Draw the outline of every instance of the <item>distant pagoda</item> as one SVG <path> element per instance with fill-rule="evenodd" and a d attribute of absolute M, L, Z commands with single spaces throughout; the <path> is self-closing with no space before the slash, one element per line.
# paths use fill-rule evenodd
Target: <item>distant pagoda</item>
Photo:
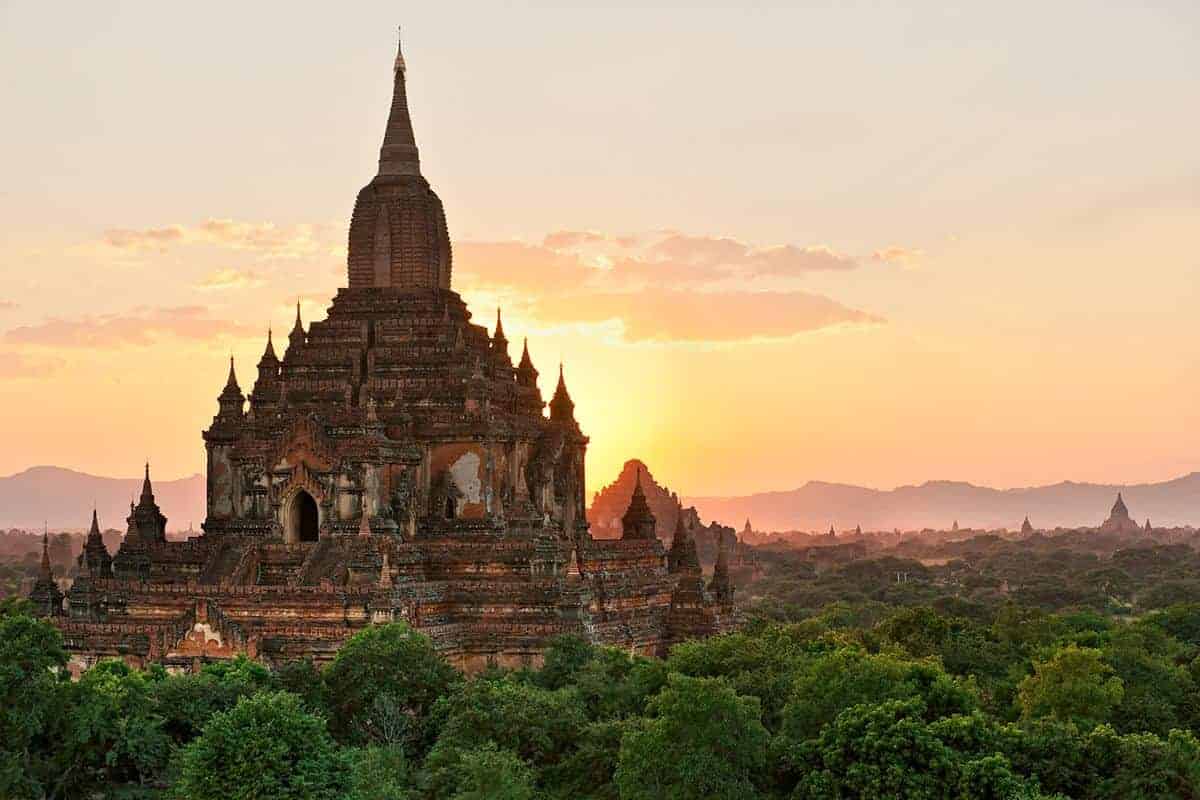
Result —
<path fill-rule="evenodd" d="M 1132 517 L 1123 499 L 1123 494 L 1119 493 L 1107 520 L 1099 528 L 1100 533 L 1138 533 L 1142 531 L 1141 527 Z"/>

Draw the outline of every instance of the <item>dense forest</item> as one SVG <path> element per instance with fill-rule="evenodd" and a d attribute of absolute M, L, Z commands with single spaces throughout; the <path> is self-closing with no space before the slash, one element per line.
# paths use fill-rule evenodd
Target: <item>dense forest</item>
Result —
<path fill-rule="evenodd" d="M 349 798 L 353 800 L 738 798 L 967 800 L 1061 798 L 1085 799 L 1200 798 L 1200 598 L 1197 554 L 1182 544 L 1108 548 L 1097 538 L 1039 537 L 1019 542 L 982 536 L 925 547 L 911 543 L 864 556 L 859 546 L 753 551 L 742 564 L 745 625 L 738 633 L 678 645 L 662 660 L 565 637 L 554 639 L 541 668 L 463 676 L 440 657 L 426 637 L 400 623 L 359 632 L 323 669 L 302 661 L 274 671 L 247 660 L 207 664 L 198 674 L 177 675 L 105 661 L 71 682 L 60 635 L 15 598 L 0 603 L 0 798 Z"/>

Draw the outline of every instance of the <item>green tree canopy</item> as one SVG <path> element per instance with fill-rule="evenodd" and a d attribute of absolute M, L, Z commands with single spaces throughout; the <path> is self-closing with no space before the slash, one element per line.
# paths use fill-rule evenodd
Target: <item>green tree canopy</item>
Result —
<path fill-rule="evenodd" d="M 201 735 L 184 749 L 180 777 L 175 787 L 175 796 L 188 800 L 341 800 L 350 787 L 350 764 L 328 733 L 324 720 L 304 711 L 297 697 L 286 692 L 265 692 L 241 699 L 232 710 L 214 714 L 204 727 Z"/>
<path fill-rule="evenodd" d="M 324 676 L 333 732 L 343 741 L 364 743 L 371 742 L 390 744 L 395 732 L 403 728 L 410 743 L 425 741 L 427 717 L 437 699 L 446 696 L 461 679 L 461 675 L 437 653 L 428 637 L 415 631 L 404 622 L 369 627 L 354 635 L 339 651 L 334 661 L 325 671 Z M 408 719 L 406 725 L 397 724 L 398 714 Z"/>
<path fill-rule="evenodd" d="M 756 780 L 762 780 L 770 735 L 760 721 L 760 705 L 757 699 L 739 696 L 721 679 L 687 677 L 676 674 L 671 676 L 667 687 L 649 703 L 649 717 L 627 732 L 622 739 L 615 781 L 622 800 L 734 800 L 748 800 L 760 794 Z"/>
<path fill-rule="evenodd" d="M 1057 651 L 1050 660 L 1034 662 L 1034 674 L 1020 682 L 1018 700 L 1024 719 L 1034 719 L 1047 717 L 1089 728 L 1109 720 L 1124 696 L 1122 680 L 1115 676 L 1113 669 L 1103 662 L 1101 651 L 1070 645 Z"/>

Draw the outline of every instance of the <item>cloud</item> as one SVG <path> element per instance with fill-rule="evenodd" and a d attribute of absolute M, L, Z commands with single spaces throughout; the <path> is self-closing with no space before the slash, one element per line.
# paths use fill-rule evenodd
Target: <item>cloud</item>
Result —
<path fill-rule="evenodd" d="M 39 324 L 15 328 L 4 334 L 4 341 L 15 344 L 67 348 L 107 348 L 148 345 L 165 338 L 201 341 L 210 340 L 221 335 L 247 335 L 255 331 L 243 325 L 209 317 L 206 310 L 198 305 L 170 308 L 136 309 L 128 313 L 81 317 L 74 319 L 51 318 Z"/>
<path fill-rule="evenodd" d="M 890 246 L 873 252 L 871 259 L 876 262 L 898 264 L 904 266 L 911 266 L 921 259 L 925 255 L 922 250 L 897 246 Z"/>
<path fill-rule="evenodd" d="M 64 363 L 61 359 L 41 357 L 43 358 L 32 359 L 25 355 L 14 352 L 0 351 L 0 378 L 10 379 L 33 378 L 43 378 L 61 369 Z"/>
<path fill-rule="evenodd" d="M 740 340 L 783 339 L 814 330 L 848 324 L 876 324 L 884 321 L 874 314 L 845 306 L 834 299 L 804 290 L 800 282 L 810 273 L 855 270 L 865 261 L 822 246 L 754 245 L 729 237 L 687 235 L 673 230 L 623 235 L 564 230 L 550 233 L 538 244 L 519 242 L 465 242 L 456 244 L 456 287 L 483 291 L 522 306 L 536 318 L 551 324 L 614 323 L 628 341 L 726 342 Z"/>
<path fill-rule="evenodd" d="M 759 339 L 785 339 L 803 333 L 844 324 L 878 324 L 884 320 L 876 316 L 846 307 L 828 297 L 804 292 L 696 292 L 665 289 L 633 293 L 588 294 L 585 302 L 569 305 L 548 298 L 535 302 L 533 309 L 538 318 L 550 322 L 566 323 L 615 321 L 621 324 L 624 337 L 631 341 L 725 342 Z"/>
<path fill-rule="evenodd" d="M 210 218 L 194 226 L 172 225 L 156 228 L 134 229 L 109 229 L 104 232 L 100 241 L 102 245 L 119 250 L 137 252 L 165 252 L 174 246 L 195 245 L 206 245 L 241 251 L 248 251 L 286 258 L 305 257 L 329 253 L 333 244 L 327 239 L 332 232 L 325 226 L 310 224 L 279 226 L 271 222 L 248 222 L 222 218 Z"/>
<path fill-rule="evenodd" d="M 221 290 L 254 288 L 264 285 L 265 281 L 259 277 L 252 271 L 246 271 L 229 268 L 213 272 L 196 285 L 196 288 L 203 290 Z"/>
<path fill-rule="evenodd" d="M 10 301 L 0 300 L 0 311 L 4 311 L 13 310 L 18 308 L 18 304 L 14 302 Z"/>

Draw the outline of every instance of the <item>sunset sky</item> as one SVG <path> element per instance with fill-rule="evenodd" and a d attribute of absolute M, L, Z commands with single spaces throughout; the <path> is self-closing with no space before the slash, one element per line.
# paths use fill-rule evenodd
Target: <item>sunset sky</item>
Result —
<path fill-rule="evenodd" d="M 352 4 L 104 2 L 70 6 L 13 0 L 0 4 L 0 154 L 0 475 L 47 463 L 113 476 L 136 476 L 145 457 L 163 479 L 204 471 L 201 431 L 211 420 L 232 352 L 247 391 L 270 324 L 285 336 L 299 298 L 306 321 L 321 316 L 345 276 L 345 234 L 356 191 L 372 178 L 390 96 L 396 25 L 403 22 L 409 97 L 424 173 L 444 202 L 454 243 L 454 285 L 489 328 L 499 303 L 515 360 L 525 335 L 548 398 L 560 357 L 589 446 L 589 489 L 611 481 L 626 458 L 639 457 L 680 494 L 713 496 L 792 488 L 814 478 L 884 488 L 946 477 L 1001 487 L 1071 480 L 1150 482 L 1200 469 L 1200 13 L 1194 0 L 1174 2 L 830 3 L 661 5 L 356 2 Z"/>

